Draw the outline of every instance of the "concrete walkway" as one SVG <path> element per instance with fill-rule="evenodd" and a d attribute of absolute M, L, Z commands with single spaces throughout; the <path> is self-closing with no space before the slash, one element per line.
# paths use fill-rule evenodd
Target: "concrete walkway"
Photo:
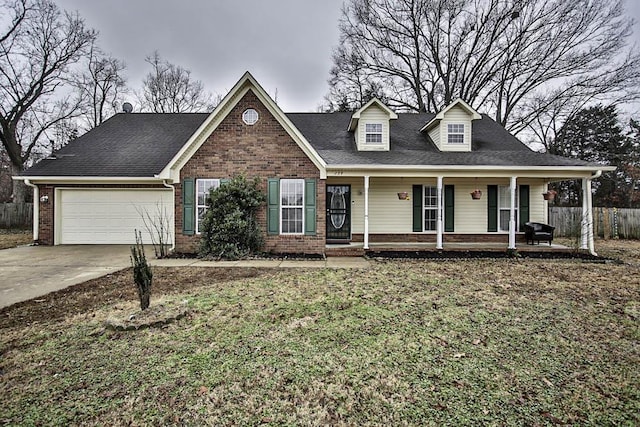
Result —
<path fill-rule="evenodd" d="M 26 246 L 10 249 L 0 250 L 0 308 L 31 299 L 93 279 L 103 276 L 130 266 L 130 245 L 64 245 L 62 246 Z M 369 262 L 363 258 L 329 258 L 325 260 L 288 260 L 266 259 L 239 261 L 202 261 L 198 259 L 153 259 L 153 247 L 145 248 L 151 266 L 168 267 L 246 267 L 269 268 L 368 268 Z"/>
<path fill-rule="evenodd" d="M 262 259 L 231 261 L 205 261 L 198 259 L 153 259 L 148 261 L 152 266 L 165 267 L 181 267 L 185 266 L 196 267 L 244 267 L 267 268 L 350 268 L 359 269 L 368 268 L 370 265 L 369 261 L 361 257 L 330 257 L 322 260 L 300 260 Z"/>

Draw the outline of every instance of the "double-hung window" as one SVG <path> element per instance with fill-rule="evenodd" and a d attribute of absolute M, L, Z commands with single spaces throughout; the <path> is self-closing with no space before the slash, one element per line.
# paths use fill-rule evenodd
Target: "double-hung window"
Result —
<path fill-rule="evenodd" d="M 464 144 L 464 124 L 448 124 L 447 126 L 448 140 L 447 140 L 449 144 Z"/>
<path fill-rule="evenodd" d="M 435 231 L 437 222 L 437 187 L 433 186 L 424 186 L 424 202 L 423 206 L 424 208 L 424 231 Z"/>
<path fill-rule="evenodd" d="M 304 231 L 304 191 L 305 183 L 304 179 L 280 179 L 280 201 L 281 221 L 280 225 L 282 234 L 302 234 Z"/>
<path fill-rule="evenodd" d="M 510 186 L 498 186 L 498 231 L 506 232 L 509 231 L 510 209 L 511 203 Z M 519 212 L 519 199 L 518 201 L 519 193 L 518 188 L 516 188 L 515 199 L 515 214 L 516 224 L 519 224 L 518 216 Z"/>
<path fill-rule="evenodd" d="M 365 143 L 370 144 L 382 144 L 382 123 L 365 123 Z"/>
<path fill-rule="evenodd" d="M 196 233 L 200 233 L 203 219 L 208 208 L 208 203 L 210 191 L 213 189 L 217 189 L 220 185 L 220 179 L 196 179 L 196 212 L 197 216 L 196 221 Z"/>

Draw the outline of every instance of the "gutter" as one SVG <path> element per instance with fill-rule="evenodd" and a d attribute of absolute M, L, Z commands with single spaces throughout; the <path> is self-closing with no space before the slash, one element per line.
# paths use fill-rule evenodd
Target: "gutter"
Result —
<path fill-rule="evenodd" d="M 25 178 L 24 181 L 25 185 L 29 186 L 29 187 L 33 188 L 33 202 L 34 200 L 33 207 L 33 243 L 37 245 L 39 238 L 39 202 L 40 204 L 39 195 L 39 190 L 38 186 L 31 183 L 29 179 Z"/>
<path fill-rule="evenodd" d="M 173 230 L 171 239 L 172 241 L 172 245 L 170 249 L 170 253 L 175 251 L 175 240 L 176 235 L 175 230 L 175 188 L 172 184 L 168 184 L 166 179 L 163 179 L 163 186 L 172 190 L 172 200 L 174 201 L 173 218 L 173 222 L 172 226 Z"/>

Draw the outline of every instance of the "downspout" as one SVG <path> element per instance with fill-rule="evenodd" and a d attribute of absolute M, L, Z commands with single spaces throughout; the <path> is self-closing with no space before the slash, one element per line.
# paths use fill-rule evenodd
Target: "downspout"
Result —
<path fill-rule="evenodd" d="M 40 204 L 39 195 L 39 190 L 38 186 L 31 183 L 29 179 L 24 180 L 25 185 L 29 186 L 29 187 L 33 188 L 33 240 L 34 244 L 37 244 L 39 239 L 39 202 Z"/>
<path fill-rule="evenodd" d="M 589 251 L 593 256 L 597 256 L 594 245 L 593 215 L 593 209 L 591 185 L 591 180 L 599 178 L 602 174 L 602 170 L 599 170 L 587 179 L 587 200 L 588 208 L 587 212 L 588 232 L 588 247 Z"/>
<path fill-rule="evenodd" d="M 175 199 L 175 188 L 172 184 L 168 184 L 166 179 L 163 179 L 163 186 L 172 190 L 172 198 L 174 205 L 173 214 L 172 229 L 173 227 L 172 238 L 172 245 L 170 249 L 170 253 L 175 251 Z"/>

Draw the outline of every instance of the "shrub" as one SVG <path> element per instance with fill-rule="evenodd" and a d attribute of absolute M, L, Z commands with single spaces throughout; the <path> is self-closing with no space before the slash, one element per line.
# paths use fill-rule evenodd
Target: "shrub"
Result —
<path fill-rule="evenodd" d="M 151 268 L 147 263 L 142 240 L 141 232 L 136 230 L 136 244 L 131 247 L 131 260 L 133 267 L 133 276 L 135 284 L 137 288 L 141 310 L 145 310 L 149 307 L 150 303 L 151 286 L 153 276 Z"/>
<path fill-rule="evenodd" d="M 239 175 L 212 191 L 207 202 L 208 209 L 203 220 L 200 247 L 200 255 L 228 259 L 238 259 L 262 250 L 263 242 L 262 234 L 257 219 L 258 210 L 267 199 L 260 189 L 260 182 L 259 177 L 249 181 L 243 176 Z"/>

